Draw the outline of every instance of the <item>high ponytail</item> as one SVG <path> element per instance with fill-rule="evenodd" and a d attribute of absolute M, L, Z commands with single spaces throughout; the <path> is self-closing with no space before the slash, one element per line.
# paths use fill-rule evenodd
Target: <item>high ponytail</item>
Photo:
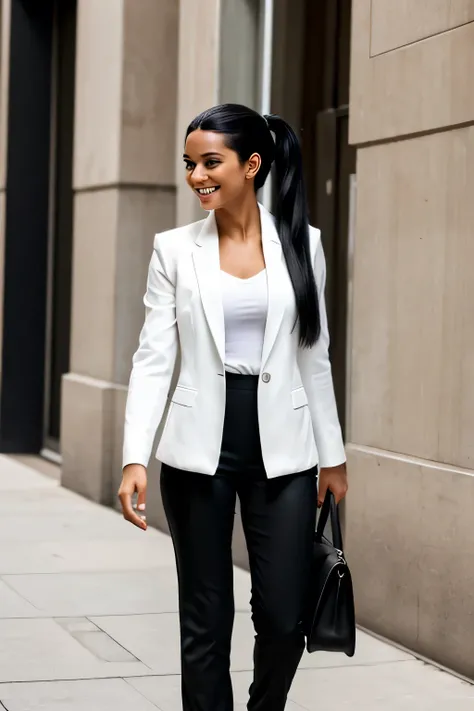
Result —
<path fill-rule="evenodd" d="M 320 333 L 320 321 L 318 297 L 313 268 L 311 262 L 309 239 L 308 209 L 304 182 L 301 150 L 297 136 L 289 125 L 277 115 L 264 116 L 270 130 L 274 133 L 276 148 L 274 161 L 277 197 L 276 206 L 276 217 L 280 239 L 288 270 L 294 290 L 299 324 L 299 342 L 302 347 L 312 347 L 316 342 Z"/>
<path fill-rule="evenodd" d="M 276 219 L 283 252 L 294 291 L 298 318 L 300 347 L 312 347 L 320 335 L 320 320 L 317 290 L 310 255 L 308 213 L 303 176 L 301 151 L 298 139 L 291 127 L 277 115 L 262 116 L 250 108 L 236 104 L 223 104 L 211 108 L 197 116 L 188 126 L 186 136 L 198 129 L 212 131 L 224 134 L 226 145 L 237 153 L 241 162 L 245 163 L 253 153 L 259 153 L 262 162 L 254 182 L 255 191 L 259 190 L 264 184 L 274 162 L 275 166 L 277 194 Z"/>

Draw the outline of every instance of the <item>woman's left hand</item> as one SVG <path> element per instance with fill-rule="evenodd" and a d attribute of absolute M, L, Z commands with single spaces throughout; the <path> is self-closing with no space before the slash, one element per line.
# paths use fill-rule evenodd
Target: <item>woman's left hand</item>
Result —
<path fill-rule="evenodd" d="M 324 501 L 326 495 L 327 489 L 330 489 L 334 495 L 336 503 L 337 504 L 343 499 L 347 492 L 348 487 L 346 463 L 333 467 L 321 468 L 319 473 L 318 500 L 318 507 L 321 507 Z"/>

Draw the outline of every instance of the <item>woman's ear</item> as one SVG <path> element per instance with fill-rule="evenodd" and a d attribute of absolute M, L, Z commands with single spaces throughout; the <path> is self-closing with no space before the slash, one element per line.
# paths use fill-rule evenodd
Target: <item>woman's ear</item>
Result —
<path fill-rule="evenodd" d="M 261 166 L 262 161 L 261 157 L 258 153 L 253 153 L 250 157 L 247 162 L 247 168 L 246 179 L 254 179 L 258 172 Z"/>

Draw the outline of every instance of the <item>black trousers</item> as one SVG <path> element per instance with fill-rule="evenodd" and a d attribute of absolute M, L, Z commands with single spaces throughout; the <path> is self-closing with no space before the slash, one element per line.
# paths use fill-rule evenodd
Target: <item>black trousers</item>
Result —
<path fill-rule="evenodd" d="M 251 604 L 255 631 L 254 676 L 249 692 L 248 711 L 283 711 L 291 684 L 304 649 L 304 639 L 301 622 L 308 580 L 316 513 L 316 470 L 268 480 L 263 465 L 257 419 L 257 377 L 226 374 L 227 400 L 221 456 L 216 476 L 203 475 L 162 466 L 161 492 L 174 546 L 178 567 L 183 711 L 233 711 L 233 699 L 230 672 L 230 649 L 234 615 L 233 576 L 231 545 L 236 499 L 238 494 L 249 557 L 252 587 Z"/>

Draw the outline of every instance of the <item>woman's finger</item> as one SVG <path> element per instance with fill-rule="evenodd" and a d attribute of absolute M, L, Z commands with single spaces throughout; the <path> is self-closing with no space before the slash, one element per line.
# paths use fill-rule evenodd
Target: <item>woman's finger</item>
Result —
<path fill-rule="evenodd" d="M 140 510 L 145 510 L 146 504 L 146 487 L 143 489 L 138 491 L 137 504 L 137 509 Z"/>
<path fill-rule="evenodd" d="M 146 530 L 146 522 L 133 510 L 132 501 L 132 496 L 130 492 L 126 491 L 121 491 L 119 494 L 119 498 L 121 502 L 123 515 L 125 519 L 141 529 Z"/>
<path fill-rule="evenodd" d="M 137 488 L 138 488 L 137 506 L 137 510 L 142 521 L 146 521 L 146 517 L 145 513 L 146 507 L 146 480 L 144 484 L 140 483 Z"/>
<path fill-rule="evenodd" d="M 318 507 L 320 508 L 323 504 L 326 494 L 328 486 L 326 480 L 325 476 L 324 478 L 320 479 L 318 490 Z"/>

